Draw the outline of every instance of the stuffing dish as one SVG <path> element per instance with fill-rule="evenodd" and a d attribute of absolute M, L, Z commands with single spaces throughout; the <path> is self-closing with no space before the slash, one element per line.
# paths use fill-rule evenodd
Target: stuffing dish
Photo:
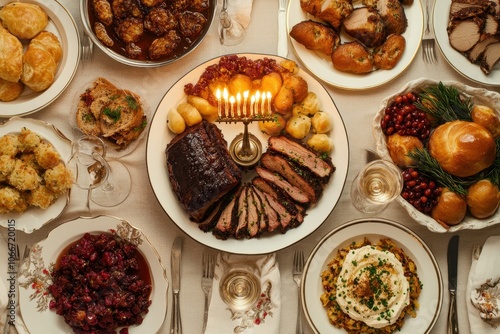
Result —
<path fill-rule="evenodd" d="M 320 299 L 331 323 L 336 327 L 344 329 L 349 333 L 391 333 L 399 331 L 404 325 L 406 316 L 416 317 L 419 306 L 419 298 L 422 288 L 415 262 L 399 247 L 390 238 L 385 238 L 373 243 L 365 237 L 362 241 L 353 242 L 348 246 L 338 250 L 335 257 L 328 264 L 328 269 L 322 272 L 321 276 L 323 291 Z"/>
<path fill-rule="evenodd" d="M 18 133 L 9 133 L 0 137 L 0 213 L 23 213 L 31 207 L 46 209 L 60 197 L 68 192 L 72 185 L 72 175 L 59 154 L 51 143 L 38 134 L 23 126 Z"/>

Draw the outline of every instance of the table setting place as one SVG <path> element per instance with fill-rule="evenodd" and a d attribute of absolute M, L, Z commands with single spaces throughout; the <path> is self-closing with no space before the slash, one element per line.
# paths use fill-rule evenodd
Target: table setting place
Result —
<path fill-rule="evenodd" d="M 0 328 L 3 334 L 180 334 L 184 333 L 233 334 L 325 333 L 500 334 L 500 64 L 500 1 L 491 0 L 0 0 Z"/>

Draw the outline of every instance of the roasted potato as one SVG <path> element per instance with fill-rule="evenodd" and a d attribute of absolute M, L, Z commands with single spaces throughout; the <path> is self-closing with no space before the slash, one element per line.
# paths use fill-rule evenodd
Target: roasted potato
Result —
<path fill-rule="evenodd" d="M 289 88 L 283 85 L 278 93 L 275 97 L 273 102 L 274 108 L 275 111 L 281 114 L 285 115 L 291 113 L 294 102 L 294 96 L 293 91 Z"/>
<path fill-rule="evenodd" d="M 210 122 L 212 122 L 216 120 L 218 116 L 218 111 L 217 106 L 213 106 L 205 99 L 197 96 L 191 95 L 190 94 L 187 98 L 187 102 L 193 106 L 198 110 L 202 117 L 204 119 Z"/>
<path fill-rule="evenodd" d="M 306 137 L 309 133 L 311 128 L 311 119 L 304 115 L 299 115 L 291 117 L 287 122 L 286 127 L 286 132 L 293 137 L 297 139 L 302 139 Z"/>
<path fill-rule="evenodd" d="M 282 78 L 280 74 L 276 72 L 272 72 L 263 76 L 260 82 L 260 90 L 264 92 L 270 92 L 272 97 L 275 97 L 278 93 L 282 86 L 283 82 Z"/>
<path fill-rule="evenodd" d="M 186 127 L 186 123 L 184 119 L 177 110 L 176 108 L 171 108 L 173 109 L 170 109 L 167 115 L 167 125 L 170 130 L 171 131 L 175 134 L 179 134 L 183 132 L 184 131 Z"/>
<path fill-rule="evenodd" d="M 308 83 L 301 77 L 297 75 L 283 74 L 283 85 L 293 91 L 293 95 L 294 103 L 303 101 L 306 97 L 308 93 Z"/>
<path fill-rule="evenodd" d="M 332 151 L 334 146 L 333 141 L 327 134 L 314 134 L 307 140 L 307 144 L 313 149 L 318 152 L 323 153 L 328 153 Z"/>
<path fill-rule="evenodd" d="M 177 106 L 177 111 L 182 117 L 185 121 L 187 126 L 191 126 L 196 124 L 202 121 L 202 117 L 200 113 L 195 107 L 190 104 L 186 102 L 179 104 L 178 108 Z"/>
<path fill-rule="evenodd" d="M 282 132 L 286 125 L 286 121 L 281 114 L 274 114 L 274 120 L 265 122 L 261 121 L 258 122 L 259 129 L 264 133 L 270 136 L 279 134 Z"/>
<path fill-rule="evenodd" d="M 252 80 L 247 75 L 241 74 L 237 74 L 232 77 L 231 78 L 228 83 L 228 88 L 230 95 L 236 96 L 239 92 L 242 96 L 245 91 L 251 91 L 253 87 Z"/>
<path fill-rule="evenodd" d="M 314 115 L 311 119 L 312 126 L 313 130 L 313 132 L 319 134 L 323 134 L 327 133 L 331 130 L 332 126 L 331 120 L 328 114 L 324 112 L 318 112 L 314 114 Z"/>

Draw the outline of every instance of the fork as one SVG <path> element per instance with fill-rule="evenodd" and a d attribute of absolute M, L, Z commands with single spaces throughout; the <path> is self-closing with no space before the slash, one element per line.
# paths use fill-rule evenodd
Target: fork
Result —
<path fill-rule="evenodd" d="M 94 45 L 90 37 L 85 33 L 84 32 L 83 37 L 81 43 L 82 49 L 81 60 L 85 61 L 89 61 L 92 60 L 93 54 L 93 49 Z"/>
<path fill-rule="evenodd" d="M 214 272 L 215 268 L 215 255 L 211 254 L 204 253 L 202 262 L 203 272 L 201 283 L 202 289 L 205 295 L 205 304 L 204 313 L 203 328 L 202 333 L 204 333 L 206 329 L 208 317 L 209 295 L 211 291 L 213 283 Z"/>
<path fill-rule="evenodd" d="M 298 314 L 296 328 L 296 334 L 303 334 L 302 317 L 301 313 L 302 305 L 300 295 L 300 290 L 302 278 L 302 273 L 304 265 L 304 255 L 302 251 L 295 251 L 293 262 L 293 278 L 298 288 Z"/>
<path fill-rule="evenodd" d="M 423 53 L 423 58 L 426 63 L 436 63 L 435 46 L 435 37 L 431 20 L 431 6 L 432 0 L 425 0 L 425 18 L 426 24 L 422 41 Z"/>

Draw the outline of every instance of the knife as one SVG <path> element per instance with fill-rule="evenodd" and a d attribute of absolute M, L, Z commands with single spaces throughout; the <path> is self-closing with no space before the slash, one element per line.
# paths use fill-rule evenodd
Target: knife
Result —
<path fill-rule="evenodd" d="M 458 334 L 459 332 L 458 328 L 457 309 L 456 301 L 457 281 L 458 257 L 459 236 L 455 235 L 449 241 L 447 258 L 448 262 L 448 287 L 450 295 L 450 301 L 448 317 L 447 334 Z"/>
<path fill-rule="evenodd" d="M 181 255 L 183 239 L 181 237 L 177 237 L 174 241 L 171 252 L 171 271 L 172 281 L 173 303 L 171 325 L 170 334 L 181 334 L 182 330 L 179 299 L 180 285 L 180 273 Z"/>
<path fill-rule="evenodd" d="M 286 30 L 286 4 L 289 0 L 279 0 L 278 24 L 278 43 L 277 54 L 282 57 L 287 57 L 288 53 L 288 34 Z"/>

